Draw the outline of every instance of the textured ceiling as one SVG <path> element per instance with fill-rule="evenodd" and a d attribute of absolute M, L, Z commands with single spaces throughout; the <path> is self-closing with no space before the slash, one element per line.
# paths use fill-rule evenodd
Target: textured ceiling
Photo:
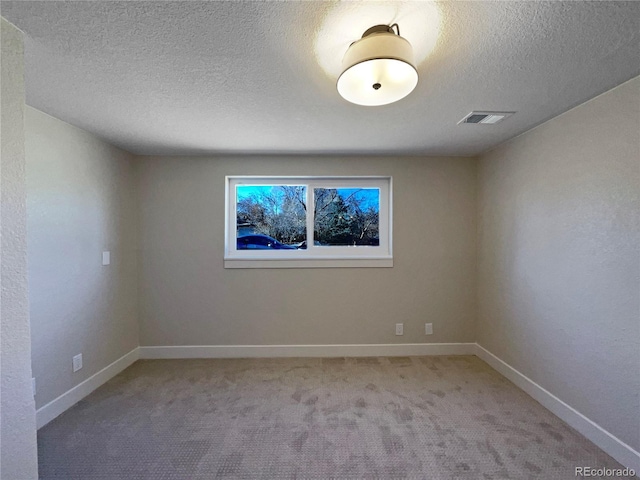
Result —
<path fill-rule="evenodd" d="M 316 1 L 276 2 L 170 1 L 150 2 L 2 1 L 1 14 L 25 32 L 27 104 L 98 135 L 120 147 L 138 154 L 262 153 L 471 155 L 480 153 L 627 80 L 640 74 L 640 2 L 531 1 L 527 2 L 334 2 Z M 379 107 L 365 107 L 349 104 L 338 95 L 335 86 L 343 53 L 371 25 L 398 22 L 403 36 L 414 45 L 420 78 L 416 91 L 396 104 Z M 518 112 L 496 126 L 455 124 L 471 110 L 502 110 Z"/>

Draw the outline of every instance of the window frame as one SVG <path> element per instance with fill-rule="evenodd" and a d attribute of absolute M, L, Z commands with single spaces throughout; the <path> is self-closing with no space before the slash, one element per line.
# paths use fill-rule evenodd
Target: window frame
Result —
<path fill-rule="evenodd" d="M 365 267 L 393 267 L 392 242 L 392 176 L 269 176 L 235 175 L 225 177 L 225 235 L 224 268 L 316 268 Z M 307 249 L 267 251 L 237 249 L 237 227 L 236 222 L 237 196 L 236 189 L 237 185 L 254 186 L 266 185 L 306 186 L 306 197 L 307 213 L 306 217 Z M 315 199 L 314 188 L 374 188 L 380 190 L 379 207 L 379 246 L 315 246 L 314 241 L 314 222 L 313 213 Z"/>

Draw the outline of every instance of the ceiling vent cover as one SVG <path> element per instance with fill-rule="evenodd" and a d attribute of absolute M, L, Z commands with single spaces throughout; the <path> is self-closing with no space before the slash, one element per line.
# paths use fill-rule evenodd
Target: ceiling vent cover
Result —
<path fill-rule="evenodd" d="M 465 116 L 463 119 L 458 122 L 458 124 L 495 124 L 500 122 L 506 118 L 514 114 L 516 112 L 484 112 L 474 111 Z"/>

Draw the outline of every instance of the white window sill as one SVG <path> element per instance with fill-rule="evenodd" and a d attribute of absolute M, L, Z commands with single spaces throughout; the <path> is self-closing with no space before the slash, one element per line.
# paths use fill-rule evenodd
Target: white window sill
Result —
<path fill-rule="evenodd" d="M 270 268 L 389 268 L 393 267 L 393 258 L 377 258 L 373 259 L 369 258 L 333 259 L 247 259 L 240 259 L 224 258 L 224 269 L 247 269 Z"/>

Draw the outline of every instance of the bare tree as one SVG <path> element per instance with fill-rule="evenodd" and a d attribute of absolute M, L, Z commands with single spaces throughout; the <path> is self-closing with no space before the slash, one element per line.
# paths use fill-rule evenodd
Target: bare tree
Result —
<path fill-rule="evenodd" d="M 314 241 L 329 245 L 379 245 L 379 216 L 378 203 L 371 204 L 371 197 L 366 195 L 366 189 L 356 189 L 314 188 Z M 260 189 L 239 200 L 237 204 L 237 224 L 251 224 L 256 232 L 271 236 L 286 244 L 301 242 L 307 240 L 306 227 L 306 218 L 307 208 L 306 199 L 307 191 L 305 186 L 275 186 L 270 188 Z"/>
<path fill-rule="evenodd" d="M 315 241 L 330 245 L 379 245 L 379 211 L 371 205 L 367 205 L 365 210 L 365 201 L 364 189 L 355 190 L 346 195 L 337 189 L 315 189 L 315 208 L 314 235 Z"/>
<path fill-rule="evenodd" d="M 237 224 L 251 224 L 256 232 L 271 236 L 284 243 L 300 242 L 306 239 L 306 186 L 278 186 L 258 191 L 238 201 L 237 206 Z"/>

